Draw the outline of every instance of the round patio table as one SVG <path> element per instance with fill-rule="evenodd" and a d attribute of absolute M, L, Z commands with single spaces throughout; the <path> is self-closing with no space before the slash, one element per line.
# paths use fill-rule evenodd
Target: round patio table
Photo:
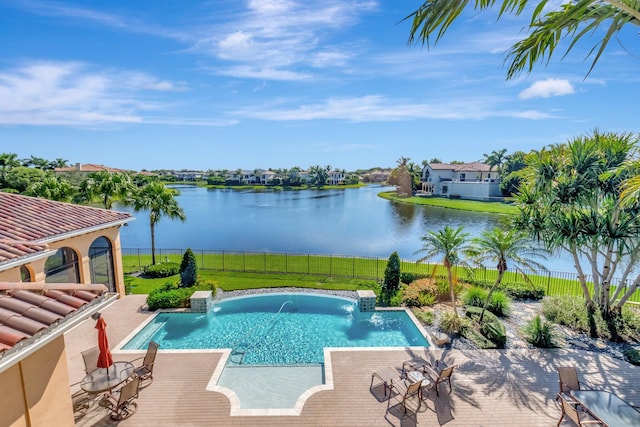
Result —
<path fill-rule="evenodd" d="M 81 382 L 80 386 L 85 392 L 95 394 L 110 391 L 123 382 L 132 375 L 134 371 L 134 367 L 132 363 L 127 361 L 118 361 L 108 368 L 99 368 L 86 375 Z"/>

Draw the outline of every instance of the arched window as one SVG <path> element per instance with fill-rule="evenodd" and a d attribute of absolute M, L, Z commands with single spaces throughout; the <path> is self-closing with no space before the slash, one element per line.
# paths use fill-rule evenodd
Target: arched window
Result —
<path fill-rule="evenodd" d="M 30 269 L 24 265 L 22 265 L 21 267 L 20 265 L 21 282 L 31 282 L 33 281 Z"/>
<path fill-rule="evenodd" d="M 109 240 L 104 237 L 100 237 L 94 240 L 89 250 L 90 265 L 91 283 L 106 285 L 111 292 L 115 292 L 115 282 L 112 250 L 112 246 Z"/>
<path fill-rule="evenodd" d="M 45 282 L 50 283 L 80 283 L 78 261 L 78 257 L 74 250 L 68 247 L 65 247 L 58 249 L 56 253 L 48 258 L 45 263 Z"/>

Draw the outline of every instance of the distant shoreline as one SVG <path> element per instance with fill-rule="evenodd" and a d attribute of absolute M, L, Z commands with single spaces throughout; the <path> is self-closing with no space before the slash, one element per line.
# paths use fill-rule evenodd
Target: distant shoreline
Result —
<path fill-rule="evenodd" d="M 414 196 L 410 197 L 398 197 L 395 191 L 377 193 L 379 197 L 395 202 L 399 203 L 430 206 L 469 211 L 507 215 L 512 215 L 518 213 L 518 208 L 512 204 L 501 202 L 487 202 L 471 200 L 457 199 L 451 199 L 437 196 L 421 197 Z"/>

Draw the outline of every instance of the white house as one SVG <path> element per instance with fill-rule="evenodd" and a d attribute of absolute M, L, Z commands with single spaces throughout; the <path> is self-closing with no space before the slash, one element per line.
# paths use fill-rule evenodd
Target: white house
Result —
<path fill-rule="evenodd" d="M 478 200 L 494 200 L 502 197 L 499 173 L 495 170 L 491 170 L 488 164 L 477 162 L 460 164 L 430 163 L 423 168 L 421 178 L 423 194 L 455 198 Z"/>

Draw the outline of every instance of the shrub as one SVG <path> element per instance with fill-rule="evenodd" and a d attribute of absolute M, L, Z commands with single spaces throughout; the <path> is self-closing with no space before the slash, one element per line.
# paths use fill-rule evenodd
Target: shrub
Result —
<path fill-rule="evenodd" d="M 482 288 L 475 286 L 468 288 L 463 295 L 463 302 L 465 306 L 483 307 L 487 297 L 488 291 Z"/>
<path fill-rule="evenodd" d="M 179 273 L 179 265 L 174 262 L 165 262 L 161 263 L 144 267 L 144 273 L 145 277 L 150 278 L 162 278 L 172 276 Z"/>
<path fill-rule="evenodd" d="M 384 274 L 383 289 L 383 293 L 386 298 L 391 298 L 392 294 L 393 296 L 399 288 L 400 282 L 400 259 L 398 253 L 394 251 L 390 256 L 385 269 Z"/>
<path fill-rule="evenodd" d="M 461 332 L 461 335 L 473 342 L 478 348 L 483 349 L 489 349 L 496 348 L 495 344 L 484 336 L 478 329 L 478 325 L 474 323 L 473 324 L 469 323 Z"/>
<path fill-rule="evenodd" d="M 630 363 L 634 365 L 640 365 L 640 352 L 637 350 L 633 348 L 624 351 L 623 354 L 626 360 Z"/>
<path fill-rule="evenodd" d="M 473 320 L 476 327 L 476 331 L 479 331 L 484 337 L 493 342 L 496 348 L 505 348 L 507 339 L 506 333 L 506 329 L 504 325 L 493 313 L 486 311 L 485 312 L 482 324 L 478 323 L 482 309 L 478 307 L 467 307 L 466 312 L 466 316 Z"/>
<path fill-rule="evenodd" d="M 402 272 L 400 275 L 400 281 L 405 284 L 410 284 L 415 281 L 421 279 L 429 277 L 423 274 L 422 274 L 410 272 Z"/>
<path fill-rule="evenodd" d="M 182 287 L 189 287 L 193 286 L 196 282 L 197 278 L 197 269 L 196 260 L 195 256 L 190 248 L 188 248 L 183 255 L 182 262 L 180 266 L 180 275 L 181 277 L 180 282 Z"/>
<path fill-rule="evenodd" d="M 408 306 L 420 306 L 431 305 L 435 302 L 437 290 L 432 280 L 428 279 L 419 279 L 408 285 L 404 285 L 401 290 L 404 303 Z"/>
<path fill-rule="evenodd" d="M 434 319 L 434 314 L 432 311 L 428 311 L 417 309 L 413 309 L 412 311 L 413 313 L 420 322 L 426 325 L 433 325 Z"/>
<path fill-rule="evenodd" d="M 546 319 L 557 324 L 567 326 L 576 331 L 589 333 L 590 329 L 589 324 L 589 318 L 584 298 L 572 296 L 556 296 L 543 299 L 542 304 L 542 312 Z M 599 311 L 595 309 L 594 319 L 597 335 L 603 338 L 609 338 L 609 334 L 606 323 L 602 318 Z"/>
<path fill-rule="evenodd" d="M 537 315 L 529 321 L 523 328 L 523 332 L 527 341 L 536 347 L 543 348 L 551 348 L 558 347 L 558 336 L 556 331 L 554 325 L 547 321 L 543 321 L 539 315 Z"/>
<path fill-rule="evenodd" d="M 466 322 L 465 318 L 458 315 L 452 311 L 445 311 L 442 316 L 439 323 L 439 328 L 444 332 L 448 334 L 456 334 L 460 332 L 465 326 Z"/>
<path fill-rule="evenodd" d="M 188 288 L 179 288 L 174 282 L 167 282 L 162 286 L 150 292 L 147 298 L 147 305 L 150 311 L 162 308 L 185 308 L 190 306 L 190 298 L 194 291 L 199 290 L 213 290 L 215 295 L 216 288 L 213 282 L 208 281 L 207 283 Z"/>
<path fill-rule="evenodd" d="M 508 296 L 516 300 L 539 300 L 545 297 L 545 290 L 544 286 L 536 284 L 518 283 L 505 283 L 500 286 Z"/>
<path fill-rule="evenodd" d="M 397 292 L 394 294 L 389 298 L 388 305 L 394 307 L 398 307 L 402 305 L 403 303 L 403 299 L 402 294 L 401 292 Z"/>
<path fill-rule="evenodd" d="M 491 300 L 488 306 L 488 310 L 494 314 L 500 317 L 505 317 L 509 315 L 510 311 L 510 301 L 508 297 L 503 293 L 499 291 L 494 291 L 491 297 Z"/>

